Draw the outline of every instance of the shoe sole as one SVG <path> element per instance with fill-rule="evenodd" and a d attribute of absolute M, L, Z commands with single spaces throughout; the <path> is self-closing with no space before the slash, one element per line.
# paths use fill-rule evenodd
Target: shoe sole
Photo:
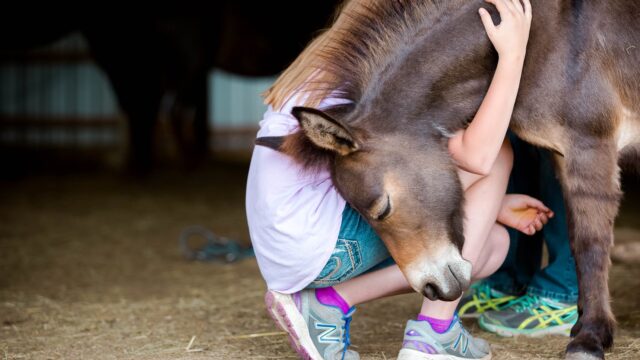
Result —
<path fill-rule="evenodd" d="M 535 338 L 552 335 L 569 337 L 572 328 L 574 324 L 568 324 L 553 326 L 544 329 L 536 330 L 517 330 L 493 324 L 486 323 L 481 317 L 478 322 L 479 326 L 484 330 L 498 335 L 504 337 L 515 337 L 522 336 Z"/>
<path fill-rule="evenodd" d="M 442 354 L 429 354 L 421 352 L 416 350 L 410 349 L 401 349 L 396 360 L 490 360 L 492 357 L 491 353 L 481 358 L 471 358 L 459 357 L 454 355 Z"/>
<path fill-rule="evenodd" d="M 323 358 L 319 353 L 314 344 L 309 333 L 306 322 L 293 301 L 292 296 L 272 291 L 268 291 L 265 295 L 265 302 L 269 314 L 280 329 L 287 332 L 291 346 L 303 360 L 322 360 Z"/>
<path fill-rule="evenodd" d="M 477 319 L 483 314 L 481 313 L 470 313 L 468 314 L 458 314 L 459 318 L 464 319 Z"/>

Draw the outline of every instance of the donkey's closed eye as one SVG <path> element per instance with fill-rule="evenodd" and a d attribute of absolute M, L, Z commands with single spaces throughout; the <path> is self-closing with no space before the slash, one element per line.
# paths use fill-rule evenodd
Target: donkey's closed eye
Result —
<path fill-rule="evenodd" d="M 391 206 L 390 196 L 387 194 L 374 206 L 374 210 L 372 213 L 377 215 L 374 216 L 377 221 L 381 221 L 388 217 L 390 215 L 392 207 Z"/>

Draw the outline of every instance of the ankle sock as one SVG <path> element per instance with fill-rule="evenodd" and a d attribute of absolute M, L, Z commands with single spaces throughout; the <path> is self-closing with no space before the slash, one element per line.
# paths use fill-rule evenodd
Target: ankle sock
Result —
<path fill-rule="evenodd" d="M 326 288 L 319 288 L 315 290 L 315 294 L 317 301 L 324 305 L 333 306 L 338 308 L 345 314 L 349 313 L 350 308 L 349 304 L 345 301 L 339 293 L 332 287 L 328 287 Z"/>
<path fill-rule="evenodd" d="M 427 321 L 435 332 L 439 334 L 445 333 L 449 328 L 453 322 L 453 318 L 447 319 L 440 319 L 434 318 L 419 314 L 417 320 L 420 321 Z"/>

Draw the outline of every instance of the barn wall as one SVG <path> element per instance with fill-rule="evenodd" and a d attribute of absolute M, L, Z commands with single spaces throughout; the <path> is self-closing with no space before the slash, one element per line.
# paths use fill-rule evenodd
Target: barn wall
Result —
<path fill-rule="evenodd" d="M 91 60 L 85 39 L 80 34 L 75 34 L 44 48 L 32 52 L 26 57 L 10 57 L 0 59 L 0 145 L 32 147 L 103 147 L 118 146 L 124 142 L 122 129 L 124 120 L 113 91 L 105 74 Z M 260 119 L 266 109 L 261 100 L 260 94 L 273 82 L 274 78 L 246 78 L 212 69 L 208 81 L 208 116 L 213 138 L 212 144 L 216 150 L 248 150 Z"/>

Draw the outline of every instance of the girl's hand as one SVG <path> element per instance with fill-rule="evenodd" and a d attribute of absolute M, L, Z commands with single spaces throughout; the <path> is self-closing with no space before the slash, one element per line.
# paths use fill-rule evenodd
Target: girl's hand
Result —
<path fill-rule="evenodd" d="M 555 214 L 540 201 L 527 195 L 515 194 L 507 194 L 502 203 L 502 207 L 498 215 L 497 221 L 502 224 L 511 227 L 528 235 L 532 235 L 541 230 L 544 225 L 549 221 Z"/>
<path fill-rule="evenodd" d="M 487 10 L 483 8 L 479 9 L 480 14 L 484 27 L 500 58 L 512 58 L 523 61 L 526 50 L 529 34 L 532 16 L 530 0 L 522 0 L 524 7 L 520 0 L 484 0 L 494 5 L 499 12 L 501 19 L 501 23 L 496 26 Z"/>

